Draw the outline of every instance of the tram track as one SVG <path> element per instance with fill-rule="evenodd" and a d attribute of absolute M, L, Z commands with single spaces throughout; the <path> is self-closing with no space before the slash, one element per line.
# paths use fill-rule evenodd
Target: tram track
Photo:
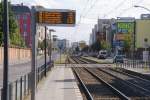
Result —
<path fill-rule="evenodd" d="M 87 71 L 86 68 L 81 67 L 79 68 L 80 67 L 77 67 L 73 68 L 74 71 L 78 76 L 75 77 L 80 77 L 80 80 L 82 80 L 82 89 L 83 89 L 86 96 L 87 100 L 121 100 L 121 97 L 118 96 L 118 94 L 114 93 L 114 91 L 110 88 L 103 82 L 97 77 Z M 130 99 L 125 99 L 128 100 Z"/>
<path fill-rule="evenodd" d="M 109 88 L 114 95 L 115 96 L 111 95 L 109 98 L 109 93 L 108 91 L 106 94 L 108 93 L 108 98 L 106 98 L 104 99 L 102 96 L 98 97 L 94 98 L 96 96 L 93 95 L 95 94 L 90 94 L 92 95 L 93 99 L 90 100 L 118 100 L 118 99 L 123 100 L 150 100 L 150 81 L 146 79 L 144 79 L 138 76 L 123 72 L 122 71 L 111 68 L 92 68 L 86 65 L 81 65 L 87 61 L 81 60 L 79 59 L 81 58 L 73 58 L 76 63 L 78 63 L 78 67 L 77 66 L 72 69 L 77 71 L 75 72 L 78 73 L 79 77 L 82 78 L 82 79 L 85 84 L 85 86 L 87 86 L 86 84 L 92 82 L 94 79 L 95 78 L 95 83 L 99 81 L 101 84 L 105 84 L 105 88 L 104 90 L 108 90 Z M 100 89 L 101 91 L 97 93 L 103 93 L 103 90 L 104 89 Z M 91 91 L 88 87 L 89 93 L 91 93 L 92 89 Z M 84 76 L 87 77 L 85 82 Z M 111 99 L 112 97 L 116 97 L 112 99 Z M 101 98 L 102 99 L 97 99 L 97 98 Z M 79 66 L 81 68 L 78 68 Z M 98 81 L 96 81 L 97 78 Z M 95 91 L 97 90 L 92 90 Z M 95 89 L 94 87 L 93 89 Z M 90 75 L 92 76 L 89 76 Z"/>

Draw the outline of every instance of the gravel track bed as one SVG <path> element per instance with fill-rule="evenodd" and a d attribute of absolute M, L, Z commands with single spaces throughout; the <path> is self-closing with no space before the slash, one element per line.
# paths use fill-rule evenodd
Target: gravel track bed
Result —
<path fill-rule="evenodd" d="M 144 94 L 146 93 L 142 91 L 133 86 L 128 84 L 125 82 L 115 78 L 115 77 L 112 76 L 98 69 L 88 68 L 89 70 L 93 72 L 97 75 L 98 75 L 103 79 L 112 85 L 127 96 L 133 99 L 133 100 L 137 100 L 139 98 L 143 100 L 150 100 L 150 98 L 146 96 L 147 94 L 148 93 Z M 121 77 L 126 79 L 127 77 L 128 76 L 123 76 Z M 115 76 L 117 76 L 120 74 L 115 74 Z M 104 68 L 103 68 L 103 70 L 108 70 Z M 132 79 L 131 77 L 130 79 Z"/>
<path fill-rule="evenodd" d="M 80 76 L 83 81 L 88 89 L 89 91 L 92 95 L 94 99 L 95 100 L 119 100 L 119 98 L 105 85 L 96 79 L 94 78 L 96 77 L 94 77 L 83 68 L 75 68 L 75 69 Z"/>

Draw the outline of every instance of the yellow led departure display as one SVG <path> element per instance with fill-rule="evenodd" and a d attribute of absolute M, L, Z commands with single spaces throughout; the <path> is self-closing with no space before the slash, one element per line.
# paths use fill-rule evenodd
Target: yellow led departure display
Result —
<path fill-rule="evenodd" d="M 67 12 L 52 12 L 40 11 L 42 12 L 37 12 L 37 22 L 43 24 L 75 24 L 75 11 Z"/>

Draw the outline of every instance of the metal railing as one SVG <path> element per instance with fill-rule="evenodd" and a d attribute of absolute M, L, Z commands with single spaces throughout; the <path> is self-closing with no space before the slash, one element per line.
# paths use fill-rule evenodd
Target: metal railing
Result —
<path fill-rule="evenodd" d="M 20 77 L 20 79 L 19 79 L 14 82 L 9 83 L 8 85 L 9 89 L 8 87 L 9 100 L 23 100 L 30 94 L 31 86 L 31 72 L 26 75 Z M 36 75 L 37 81 L 37 85 L 45 76 L 44 77 L 45 69 L 44 65 L 43 64 L 42 66 L 37 68 L 37 77 Z M 48 62 L 47 65 L 46 70 L 47 72 L 50 71 L 53 66 L 54 66 L 53 63 Z M 2 95 L 1 96 L 0 100 L 4 100 L 2 98 Z M 2 94 L 2 93 L 2 88 L 0 92 L 1 92 L 0 94 Z"/>
<path fill-rule="evenodd" d="M 116 63 L 116 67 L 129 68 L 150 68 L 150 61 L 144 62 L 141 60 L 124 60 L 124 62 L 122 63 Z"/>

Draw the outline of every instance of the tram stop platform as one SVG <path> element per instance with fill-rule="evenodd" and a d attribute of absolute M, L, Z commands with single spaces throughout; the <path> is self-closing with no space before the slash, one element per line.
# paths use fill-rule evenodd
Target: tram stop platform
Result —
<path fill-rule="evenodd" d="M 72 68 L 66 67 L 64 66 L 66 65 L 56 65 L 51 71 L 48 75 L 47 73 L 47 78 L 39 84 L 36 94 L 36 100 L 83 100 L 81 93 L 75 80 L 75 78 L 71 69 Z"/>
<path fill-rule="evenodd" d="M 150 68 L 125 68 L 128 70 L 132 70 L 130 71 L 141 73 L 146 75 L 150 75 Z"/>

